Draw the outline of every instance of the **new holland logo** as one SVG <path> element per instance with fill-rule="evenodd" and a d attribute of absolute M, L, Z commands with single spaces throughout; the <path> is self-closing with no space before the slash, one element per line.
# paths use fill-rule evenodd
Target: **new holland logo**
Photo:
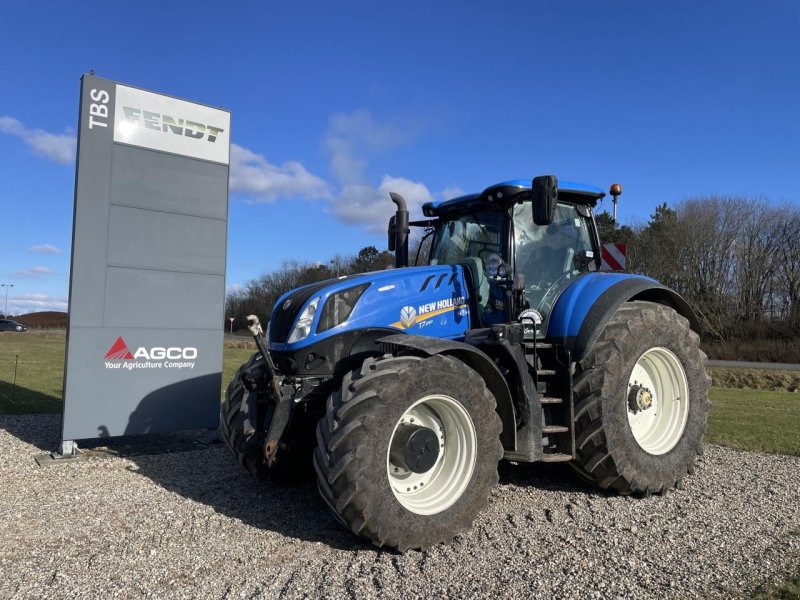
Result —
<path fill-rule="evenodd" d="M 105 355 L 105 369 L 112 369 L 131 370 L 138 369 L 193 369 L 198 353 L 197 347 L 140 347 L 132 354 L 124 340 L 120 335 Z"/>
<path fill-rule="evenodd" d="M 431 302 L 420 305 L 416 308 L 412 306 L 404 306 L 400 312 L 400 320 L 394 323 L 389 326 L 401 329 L 410 329 L 416 326 L 423 327 L 431 324 L 430 318 L 440 315 L 444 315 L 448 313 L 455 312 L 460 316 L 466 315 L 468 311 L 464 297 L 458 296 L 459 297 L 444 298 Z"/>
<path fill-rule="evenodd" d="M 400 317 L 400 321 L 404 329 L 408 329 L 414 326 L 416 322 L 417 317 L 417 313 L 415 308 L 411 306 L 406 306 L 401 310 Z"/>

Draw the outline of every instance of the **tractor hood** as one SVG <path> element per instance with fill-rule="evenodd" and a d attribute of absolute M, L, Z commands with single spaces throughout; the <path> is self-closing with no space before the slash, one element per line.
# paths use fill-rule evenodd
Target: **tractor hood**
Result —
<path fill-rule="evenodd" d="M 379 329 L 453 339 L 463 338 L 470 325 L 468 292 L 464 277 L 463 267 L 459 265 L 441 265 L 394 269 L 332 279 L 298 288 L 283 295 L 276 302 L 269 325 L 269 349 L 275 351 L 296 350 L 345 332 L 367 329 Z"/>

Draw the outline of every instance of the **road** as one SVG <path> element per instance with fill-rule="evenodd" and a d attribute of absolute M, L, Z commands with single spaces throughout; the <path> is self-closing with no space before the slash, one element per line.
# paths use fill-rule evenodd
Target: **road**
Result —
<path fill-rule="evenodd" d="M 800 371 L 800 364 L 769 363 L 761 362 L 733 361 L 723 360 L 708 360 L 708 367 L 742 368 L 753 369 L 764 369 L 790 371 Z"/>

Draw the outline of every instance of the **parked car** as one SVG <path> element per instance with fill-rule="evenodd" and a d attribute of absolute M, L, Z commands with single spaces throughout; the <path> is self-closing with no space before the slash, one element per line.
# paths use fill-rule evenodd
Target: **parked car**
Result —
<path fill-rule="evenodd" d="M 22 332 L 26 331 L 30 328 L 25 325 L 10 319 L 0 319 L 0 331 L 13 331 Z"/>

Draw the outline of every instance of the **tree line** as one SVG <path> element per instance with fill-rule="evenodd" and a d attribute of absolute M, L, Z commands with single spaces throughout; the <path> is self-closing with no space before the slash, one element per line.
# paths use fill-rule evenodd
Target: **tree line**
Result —
<path fill-rule="evenodd" d="M 721 341 L 750 338 L 781 338 L 794 341 L 800 332 L 800 208 L 788 203 L 775 204 L 762 199 L 712 196 L 685 200 L 671 207 L 665 203 L 658 206 L 645 225 L 616 227 L 606 212 L 597 217 L 602 240 L 626 243 L 628 248 L 628 271 L 649 276 L 676 290 L 692 305 L 701 320 L 706 338 Z"/>
<path fill-rule="evenodd" d="M 230 292 L 226 297 L 225 312 L 227 318 L 234 318 L 233 329 L 240 329 L 246 326 L 246 316 L 255 313 L 264 324 L 269 320 L 276 301 L 286 291 L 305 285 L 342 276 L 371 271 L 386 269 L 394 264 L 394 255 L 387 251 L 380 251 L 374 246 L 366 246 L 354 255 L 336 255 L 327 263 L 303 263 L 291 260 L 285 260 L 280 268 L 263 274 L 256 279 L 247 282 L 241 289 Z M 230 323 L 226 323 L 226 327 L 230 327 Z"/>

